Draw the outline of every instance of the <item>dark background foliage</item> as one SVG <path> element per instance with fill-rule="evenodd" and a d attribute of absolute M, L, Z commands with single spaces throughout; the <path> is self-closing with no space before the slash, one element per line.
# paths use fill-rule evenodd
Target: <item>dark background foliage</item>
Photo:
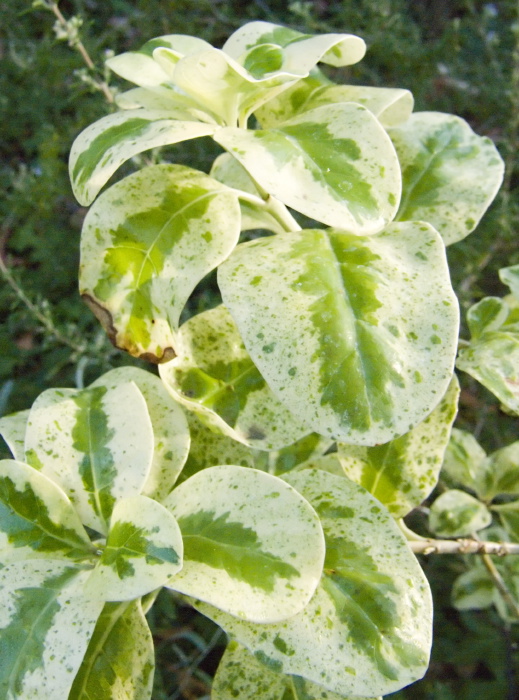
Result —
<path fill-rule="evenodd" d="M 39 2 L 8 0 L 0 3 L 0 189 L 4 194 L 0 201 L 0 415 L 29 407 L 39 393 L 50 386 L 82 386 L 111 367 L 132 361 L 111 347 L 90 312 L 81 303 L 77 290 L 79 233 L 85 212 L 74 200 L 67 177 L 67 153 L 78 132 L 111 109 L 96 83 L 106 78 L 112 88 L 121 84 L 115 76 L 104 76 L 104 57 L 137 47 L 149 38 L 167 33 L 197 34 L 219 47 L 233 30 L 249 20 L 260 19 L 288 25 L 305 32 L 351 31 L 365 38 L 369 52 L 361 64 L 331 75 L 337 80 L 367 85 L 405 87 L 415 93 L 416 109 L 452 112 L 464 117 L 478 133 L 492 137 L 506 161 L 506 178 L 501 192 L 474 235 L 448 249 L 453 281 L 463 311 L 483 296 L 507 293 L 496 274 L 500 267 L 518 263 L 519 190 L 516 154 L 519 142 L 519 10 L 517 0 L 502 0 L 493 3 L 474 0 L 356 0 L 303 2 L 210 0 L 63 0 L 58 6 L 66 19 L 81 19 L 80 36 L 96 67 L 87 70 L 79 53 L 54 31 L 55 16 Z M 423 681 L 391 697 L 436 700 L 487 698 L 509 700 L 519 697 L 518 631 L 505 625 L 494 612 L 458 613 L 449 604 L 451 580 L 466 567 L 461 557 L 437 557 L 423 562 L 435 595 L 435 642 L 430 670 Z M 158 665 L 155 700 L 208 697 L 210 679 L 225 644 L 224 635 L 204 619 L 162 593 L 150 617 L 157 645 Z M 517 440 L 517 420 L 504 415 L 492 395 L 464 375 L 458 426 L 472 431 L 489 452 Z M 213 154 L 211 144 L 201 140 L 174 148 L 174 159 L 208 171 Z M 212 303 L 214 284 L 211 279 L 195 293 L 189 308 L 193 313 Z"/>

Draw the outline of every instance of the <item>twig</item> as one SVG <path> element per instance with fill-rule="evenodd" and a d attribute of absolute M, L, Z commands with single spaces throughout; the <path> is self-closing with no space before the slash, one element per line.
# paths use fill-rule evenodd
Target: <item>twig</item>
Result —
<path fill-rule="evenodd" d="M 475 539 L 440 540 L 438 539 L 424 538 L 426 539 L 409 541 L 408 543 L 412 551 L 416 554 L 477 554 L 485 556 L 492 555 L 504 556 L 506 555 L 519 554 L 519 544 L 517 543 L 482 541 Z"/>
<path fill-rule="evenodd" d="M 493 581 L 512 615 L 515 619 L 519 620 L 519 606 L 494 563 L 488 554 L 483 553 L 482 559 L 485 566 Z"/>

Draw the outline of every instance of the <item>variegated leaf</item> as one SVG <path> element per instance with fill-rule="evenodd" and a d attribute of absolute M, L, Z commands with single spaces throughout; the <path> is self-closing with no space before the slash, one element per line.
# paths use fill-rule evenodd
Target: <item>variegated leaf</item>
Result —
<path fill-rule="evenodd" d="M 241 220 L 241 231 L 260 229 L 266 229 L 278 234 L 283 232 L 287 229 L 282 225 L 277 215 L 277 209 L 283 209 L 283 220 L 291 219 L 291 215 L 283 204 L 272 197 L 268 197 L 268 203 L 263 199 L 255 183 L 243 166 L 230 154 L 224 153 L 215 160 L 211 169 L 210 175 L 227 186 L 234 188 L 253 195 L 263 205 L 255 204 L 252 198 L 248 199 L 244 197 L 240 198 Z M 295 221 L 294 230 L 299 228 Z"/>
<path fill-rule="evenodd" d="M 463 239 L 474 229 L 497 193 L 503 178 L 504 163 L 490 138 L 477 136 L 463 119 L 456 116 L 433 112 L 420 112 L 412 115 L 408 121 L 401 126 L 390 130 L 390 134 L 397 151 L 402 170 L 403 184 L 402 199 L 397 217 L 399 221 L 418 220 L 427 221 L 439 231 L 447 245 Z"/>
<path fill-rule="evenodd" d="M 480 491 L 480 495 L 484 500 L 489 501 L 501 494 L 512 495 L 519 495 L 519 440 L 494 452 L 487 457 L 482 464 L 483 477 L 484 482 Z"/>
<path fill-rule="evenodd" d="M 290 28 L 262 21 L 255 21 L 243 25 L 228 38 L 223 47 L 225 52 L 246 66 L 254 61 L 261 65 L 264 60 L 263 46 L 267 45 L 283 50 L 284 61 L 283 66 L 286 70 L 294 70 L 307 73 L 320 61 L 336 67 L 354 64 L 362 59 L 366 50 L 365 42 L 359 37 L 349 34 L 327 34 L 315 36 L 304 34 Z"/>
<path fill-rule="evenodd" d="M 252 653 L 235 641 L 231 641 L 228 646 L 219 665 L 213 681 L 211 696 L 212 700 L 234 700 L 238 698 L 268 698 L 268 700 L 361 700 L 359 696 L 346 695 L 334 693 L 299 676 L 292 676 L 278 673 L 268 668 L 257 660 Z M 363 700 L 371 700 L 364 697 Z"/>
<path fill-rule="evenodd" d="M 190 443 L 190 431 L 184 412 L 178 403 L 171 398 L 160 379 L 150 372 L 134 367 L 127 366 L 114 369 L 103 375 L 93 383 L 92 387 L 102 386 L 114 388 L 123 383 L 133 381 L 141 392 L 146 402 L 151 421 L 154 439 L 153 459 L 149 475 L 141 493 L 160 502 L 172 489 L 183 467 L 188 455 Z"/>
<path fill-rule="evenodd" d="M 310 431 L 300 424 L 274 395 L 252 361 L 244 346 L 232 317 L 224 306 L 220 306 L 192 317 L 182 326 L 177 337 L 177 358 L 160 366 L 160 376 L 173 397 L 190 410 L 195 412 L 202 421 L 232 438 L 255 449 L 274 450 L 292 444 Z"/>
<path fill-rule="evenodd" d="M 508 410 L 514 414 L 519 415 L 519 301 L 511 295 L 501 300 L 492 298 L 484 299 L 469 310 L 468 317 L 473 335 L 469 345 L 461 349 L 456 363 L 458 368 L 472 376 L 496 396 Z"/>
<path fill-rule="evenodd" d="M 401 190 L 400 166 L 394 149 L 384 129 L 369 110 L 357 104 L 349 103 L 319 107 L 294 118 L 273 129 L 249 131 L 232 127 L 221 129 L 213 137 L 240 162 L 261 186 L 288 206 L 314 219 L 361 235 L 377 233 L 393 218 L 398 208 Z"/>
<path fill-rule="evenodd" d="M 486 453 L 471 433 L 454 428 L 451 432 L 450 440 L 445 453 L 442 469 L 444 474 L 456 483 L 472 490 L 481 496 L 484 486 L 484 466 Z"/>
<path fill-rule="evenodd" d="M 102 601 L 90 598 L 83 588 L 88 572 L 79 570 L 68 563 L 61 561 L 28 560 L 11 563 L 0 569 L 0 677 L 0 696 L 6 700 L 34 700 L 67 698 L 76 673 L 81 663 L 103 605 Z"/>
<path fill-rule="evenodd" d="M 285 477 L 317 510 L 325 532 L 327 551 L 323 576 L 315 595 L 302 612 L 278 624 L 256 625 L 235 618 L 204 603 L 194 603 L 199 610 L 216 621 L 233 638 L 252 652 L 257 660 L 275 672 L 299 675 L 337 694 L 374 695 L 390 693 L 420 678 L 427 668 L 432 629 L 432 604 L 429 586 L 421 569 L 394 520 L 384 507 L 362 488 L 345 478 L 318 471 L 305 470 Z"/>
<path fill-rule="evenodd" d="M 451 596 L 452 604 L 457 610 L 474 610 L 485 609 L 491 606 L 494 601 L 494 592 L 495 586 L 489 573 L 483 566 L 476 565 L 456 578 L 453 584 Z"/>
<path fill-rule="evenodd" d="M 509 287 L 512 295 L 519 301 L 519 265 L 512 266 L 500 269 L 499 276 L 502 282 Z"/>
<path fill-rule="evenodd" d="M 106 603 L 97 623 L 81 666 L 75 678 L 68 700 L 92 700 L 96 698 L 111 698 L 119 700 L 151 700 L 155 662 L 153 640 L 139 600 L 122 603 Z"/>
<path fill-rule="evenodd" d="M 218 126 L 197 121 L 178 121 L 185 116 L 182 112 L 140 109 L 131 109 L 108 115 L 87 127 L 75 140 L 71 148 L 69 167 L 71 180 L 75 196 L 82 205 L 88 205 L 92 202 L 111 176 L 124 162 L 141 152 L 158 147 L 213 134 Z"/>
<path fill-rule="evenodd" d="M 173 515 L 157 502 L 144 496 L 134 496 L 117 502 L 113 510 L 107 540 L 100 559 L 86 584 L 90 594 L 95 595 L 107 601 L 121 601 L 139 598 L 153 590 L 161 587 L 182 568 L 183 545 L 181 532 Z"/>
<path fill-rule="evenodd" d="M 295 468 L 302 467 L 307 464 L 309 460 L 318 460 L 324 456 L 328 449 L 332 448 L 333 441 L 316 433 L 310 433 L 292 444 L 275 451 L 258 453 L 255 458 L 255 466 L 261 469 L 277 476 L 281 476 Z"/>
<path fill-rule="evenodd" d="M 517 500 L 491 506 L 492 511 L 496 512 L 504 528 L 509 534 L 512 540 L 519 543 L 519 501 Z"/>
<path fill-rule="evenodd" d="M 460 389 L 457 379 L 454 377 L 445 396 L 428 417 L 409 432 L 387 443 L 370 447 L 357 447 L 343 444 L 339 444 L 339 454 L 346 476 L 362 486 L 386 506 L 394 518 L 402 518 L 421 503 L 430 494 L 437 482 L 443 459 L 449 440 L 452 424 L 456 416 Z"/>
<path fill-rule="evenodd" d="M 469 536 L 476 532 L 489 526 L 492 520 L 492 516 L 485 504 L 479 501 L 467 493 L 456 489 L 452 489 L 444 492 L 435 500 L 430 509 L 429 520 L 429 529 L 440 537 L 454 537 Z"/>
<path fill-rule="evenodd" d="M 254 469 L 231 466 L 218 466 L 200 471 L 175 489 L 163 504 L 177 517 L 184 541 L 184 568 L 167 584 L 173 589 L 207 602 L 238 617 L 257 622 L 276 622 L 291 616 L 303 609 L 313 595 L 321 574 L 324 555 L 324 539 L 318 517 L 306 500 L 282 480 Z"/>
<path fill-rule="evenodd" d="M 81 249 L 80 290 L 85 300 L 100 319 L 114 344 L 132 354 L 154 362 L 166 361 L 175 355 L 175 332 L 182 309 L 194 288 L 203 277 L 227 257 L 237 243 L 240 231 L 240 211 L 236 193 L 203 173 L 178 165 L 158 165 L 149 167 L 126 178 L 109 189 L 91 208 L 84 222 Z"/>
<path fill-rule="evenodd" d="M 332 84 L 326 79 L 312 75 L 299 81 L 279 95 L 269 101 L 254 113 L 264 129 L 274 127 L 279 125 L 295 116 L 324 105 L 353 102 L 360 104 L 370 110 L 378 119 L 383 126 L 388 127 L 396 126 L 408 119 L 412 113 L 414 101 L 412 95 L 408 90 L 392 88 L 382 88 Z"/>
<path fill-rule="evenodd" d="M 25 440 L 25 434 L 29 410 L 25 410 L 12 414 L 4 416 L 0 418 L 0 434 L 6 443 L 14 459 L 20 461 L 25 461 L 25 450 L 24 446 Z"/>
<path fill-rule="evenodd" d="M 106 534 L 114 503 L 119 499 L 139 494 L 147 480 L 153 456 L 153 435 L 151 422 L 144 397 L 133 382 L 110 388 L 99 386 L 84 390 L 52 389 L 43 392 L 34 403 L 29 416 L 25 447 L 28 462 L 60 486 L 71 500 L 84 525 Z"/>
<path fill-rule="evenodd" d="M 12 460 L 1 460 L 0 465 L 0 550 L 2 562 L 20 559 L 49 558 L 55 559 L 62 558 L 81 559 L 94 556 L 96 551 L 82 525 L 78 515 L 63 490 L 44 475 L 26 464 Z"/>
<path fill-rule="evenodd" d="M 196 414 L 190 411 L 186 411 L 191 437 L 190 451 L 185 465 L 177 482 L 181 483 L 194 474 L 204 469 L 218 465 L 235 465 L 245 467 L 257 467 L 256 460 L 259 456 L 267 453 L 254 450 L 220 432 L 211 429 L 197 418 Z"/>
<path fill-rule="evenodd" d="M 412 429 L 432 411 L 446 391 L 451 378 L 458 337 L 458 306 L 450 282 L 443 244 L 438 234 L 425 223 L 393 224 L 378 236 L 362 237 L 337 230 L 308 230 L 259 239 L 239 246 L 219 269 L 218 279 L 223 298 L 237 325 L 249 354 L 275 394 L 300 421 L 316 432 L 353 444 L 372 445 L 387 441 Z"/>

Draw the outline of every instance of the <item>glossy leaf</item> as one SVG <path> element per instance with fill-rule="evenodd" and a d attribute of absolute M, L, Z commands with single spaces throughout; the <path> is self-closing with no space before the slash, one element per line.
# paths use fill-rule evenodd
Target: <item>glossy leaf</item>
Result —
<path fill-rule="evenodd" d="M 499 494 L 514 495 L 519 495 L 519 440 L 509 445 L 494 452 L 484 461 L 482 466 L 484 474 L 484 484 L 480 494 L 485 500 L 490 500 Z"/>
<path fill-rule="evenodd" d="M 491 139 L 476 135 L 464 120 L 456 116 L 434 112 L 420 112 L 414 114 L 401 126 L 390 130 L 390 134 L 398 154 L 402 169 L 403 185 L 402 199 L 397 219 L 401 221 L 416 220 L 426 220 L 439 231 L 447 245 L 454 243 L 466 237 L 476 226 L 495 196 L 502 182 L 505 165 Z"/>
<path fill-rule="evenodd" d="M 59 485 L 69 497 L 84 524 L 102 533 L 107 533 L 109 520 L 116 501 L 140 493 L 148 477 L 153 456 L 153 432 L 145 400 L 135 384 L 131 382 L 112 388 L 99 386 L 84 390 L 52 389 L 43 392 L 34 403 L 29 416 L 26 438 L 26 452 L 29 463 Z"/>
<path fill-rule="evenodd" d="M 114 344 L 132 354 L 154 362 L 165 361 L 175 356 L 175 334 L 181 312 L 190 294 L 203 277 L 227 257 L 237 243 L 240 231 L 240 212 L 236 194 L 222 184 L 198 171 L 175 165 L 159 165 L 149 167 L 117 183 L 101 197 L 89 211 L 83 229 L 81 249 L 80 289 L 84 298 L 103 324 Z"/>
<path fill-rule="evenodd" d="M 220 306 L 192 317 L 182 326 L 178 334 L 177 343 L 178 357 L 160 367 L 160 375 L 170 393 L 188 409 L 195 412 L 202 421 L 232 438 L 255 449 L 274 450 L 291 444 L 310 431 L 297 421 L 274 395 L 253 363 L 245 348 L 231 316 L 224 306 Z"/>
<path fill-rule="evenodd" d="M 115 698 L 122 700 L 151 700 L 154 668 L 154 650 L 152 636 L 142 610 L 140 600 L 123 603 L 106 603 L 97 623 L 83 661 L 74 681 L 68 700 L 90 700 L 94 698 Z"/>
<path fill-rule="evenodd" d="M 357 447 L 343 444 L 339 444 L 339 454 L 346 476 L 362 486 L 386 506 L 394 518 L 402 518 L 421 503 L 430 494 L 437 482 L 445 451 L 448 444 L 452 424 L 456 416 L 459 393 L 459 383 L 454 377 L 444 398 L 428 417 L 409 432 L 387 443 L 370 447 Z"/>
<path fill-rule="evenodd" d="M 453 489 L 444 492 L 435 500 L 430 509 L 429 520 L 429 528 L 437 535 L 441 537 L 455 537 L 468 536 L 490 525 L 492 518 L 487 506 L 464 491 Z"/>
<path fill-rule="evenodd" d="M 0 465 L 0 549 L 2 563 L 19 559 L 48 558 L 86 558 L 95 554 L 95 550 L 77 514 L 65 493 L 47 477 L 26 464 L 12 460 L 1 460 Z"/>
<path fill-rule="evenodd" d="M 114 113 L 102 118 L 85 129 L 75 140 L 71 148 L 69 167 L 71 180 L 75 196 L 82 205 L 90 205 L 111 176 L 124 162 L 141 152 L 158 147 L 213 134 L 218 126 L 197 121 L 179 121 L 178 117 L 185 116 L 171 111 L 136 109 Z"/>
<path fill-rule="evenodd" d="M 484 472 L 483 465 L 486 457 L 486 453 L 471 433 L 454 428 L 451 432 L 450 440 L 446 450 L 442 469 L 446 475 L 456 483 L 472 490 L 481 496 L 484 488 Z"/>
<path fill-rule="evenodd" d="M 194 474 L 204 469 L 218 465 L 235 465 L 245 467 L 256 467 L 256 457 L 267 453 L 254 450 L 220 432 L 210 428 L 199 420 L 194 412 L 186 411 L 191 437 L 191 442 L 189 454 L 185 465 L 177 481 L 181 483 Z"/>
<path fill-rule="evenodd" d="M 154 441 L 153 459 L 149 475 L 141 493 L 160 502 L 172 489 L 183 467 L 188 455 L 190 443 L 190 431 L 184 412 L 178 403 L 171 398 L 160 379 L 150 372 L 134 367 L 127 366 L 114 369 L 103 375 L 93 383 L 92 387 L 103 386 L 114 389 L 120 384 L 130 381 L 135 383 L 145 399 L 152 425 Z"/>
<path fill-rule="evenodd" d="M 352 444 L 371 445 L 385 442 L 412 429 L 432 411 L 445 392 L 451 379 L 458 334 L 458 311 L 447 268 L 443 243 L 437 233 L 424 223 L 395 224 L 377 236 L 361 237 L 337 230 L 309 230 L 260 239 L 239 246 L 219 269 L 218 279 L 225 305 L 229 308 L 252 359 L 272 389 L 292 413 L 314 431 Z"/>
<path fill-rule="evenodd" d="M 272 622 L 287 618 L 303 609 L 313 595 L 321 574 L 324 555 L 324 539 L 317 515 L 304 498 L 280 479 L 256 470 L 234 466 L 217 466 L 197 473 L 174 490 L 164 504 L 178 519 L 184 542 L 184 567 L 168 585 L 173 589 L 208 602 L 238 617 L 257 622 Z"/>
<path fill-rule="evenodd" d="M 213 681 L 211 696 L 212 700 L 234 700 L 238 698 L 267 698 L 271 700 L 360 700 L 360 696 L 345 695 L 333 693 L 299 676 L 284 675 L 271 670 L 257 660 L 252 653 L 232 640 L 228 646 L 219 665 Z"/>
<path fill-rule="evenodd" d="M 113 511 L 107 540 L 101 556 L 87 583 L 89 592 L 107 601 L 121 601 L 139 598 L 162 586 L 182 568 L 183 544 L 179 527 L 173 515 L 160 504 L 144 496 L 135 496 L 117 502 Z"/>
<path fill-rule="evenodd" d="M 230 127 L 219 130 L 214 138 L 237 159 L 264 189 L 297 211 L 331 226 L 337 226 L 361 235 L 377 233 L 394 217 L 400 200 L 401 178 L 398 160 L 390 140 L 383 128 L 369 110 L 357 104 L 351 103 L 319 107 L 294 118 L 273 129 L 250 131 Z M 372 167 L 375 160 L 378 167 Z"/>
<path fill-rule="evenodd" d="M 204 603 L 197 603 L 196 607 L 223 627 L 231 637 L 253 652 L 256 659 L 273 671 L 301 676 L 335 693 L 373 695 L 391 693 L 421 677 L 427 668 L 431 640 L 432 608 L 429 586 L 405 539 L 387 510 L 363 489 L 347 479 L 322 472 L 306 470 L 284 477 L 305 496 L 318 512 L 325 532 L 327 551 L 323 576 L 315 595 L 303 611 L 279 624 L 257 625 L 238 620 Z"/>
<path fill-rule="evenodd" d="M 0 418 L 0 434 L 6 443 L 14 459 L 20 461 L 25 461 L 25 434 L 29 410 L 25 410 L 16 413 L 4 416 Z"/>
<path fill-rule="evenodd" d="M 277 476 L 281 476 L 295 468 L 304 466 L 309 460 L 319 459 L 333 446 L 333 441 L 322 436 L 316 433 L 310 433 L 294 443 L 276 451 L 256 453 L 255 462 L 256 466 L 261 469 Z"/>
<path fill-rule="evenodd" d="M 6 700 L 36 700 L 42 698 L 67 698 L 75 675 L 81 663 L 102 607 L 102 602 L 89 597 L 84 590 L 85 579 L 88 573 L 62 561 L 32 560 L 12 563 L 0 568 L 0 649 L 0 696 Z"/>
<path fill-rule="evenodd" d="M 307 78 L 301 80 L 279 95 L 269 101 L 255 113 L 263 128 L 271 128 L 279 125 L 295 116 L 324 105 L 353 102 L 360 104 L 370 110 L 385 127 L 395 126 L 407 120 L 413 111 L 413 95 L 407 90 L 392 88 L 384 88 L 331 84 L 328 80 L 312 75 Z"/>
<path fill-rule="evenodd" d="M 457 361 L 457 367 L 472 376 L 496 396 L 508 410 L 515 414 L 519 414 L 519 301 L 510 296 L 502 300 L 484 299 L 469 310 L 467 315 L 473 336 L 469 346 L 461 349 Z"/>

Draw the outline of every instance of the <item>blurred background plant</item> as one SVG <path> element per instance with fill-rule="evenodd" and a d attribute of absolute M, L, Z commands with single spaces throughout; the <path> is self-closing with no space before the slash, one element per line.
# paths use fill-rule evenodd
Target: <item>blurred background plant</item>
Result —
<path fill-rule="evenodd" d="M 58 6 L 50 0 L 4 0 L 0 5 L 0 186 L 5 195 L 0 202 L 0 406 L 0 415 L 27 408 L 41 391 L 51 386 L 83 386 L 111 367 L 133 361 L 111 346 L 92 314 L 81 302 L 77 290 L 79 232 L 85 212 L 73 199 L 67 172 L 67 155 L 73 139 L 83 128 L 111 110 L 111 99 L 122 83 L 103 68 L 107 56 L 137 47 L 150 38 L 171 32 L 198 35 L 218 47 L 239 25 L 258 18 L 313 33 L 348 31 L 361 35 L 369 45 L 366 60 L 331 77 L 341 82 L 410 88 L 416 98 L 416 109 L 450 112 L 464 117 L 477 132 L 493 138 L 506 162 L 506 177 L 500 194 L 474 234 L 448 249 L 453 280 L 463 312 L 486 295 L 501 296 L 507 292 L 496 271 L 519 262 L 518 230 L 519 222 L 518 153 L 519 139 L 519 6 L 517 0 L 503 0 L 493 3 L 470 0 L 359 0 L 301 2 L 216 0 L 62 0 Z M 519 697 L 519 627 L 502 620 L 494 610 L 458 611 L 450 605 L 452 582 L 469 567 L 465 557 L 452 555 L 422 558 L 435 596 L 435 642 L 430 670 L 424 680 L 390 697 L 436 700 L 487 698 L 510 700 Z M 151 614 L 157 649 L 156 700 L 209 697 L 211 679 L 226 639 L 213 624 L 162 594 Z M 459 373 L 463 388 L 457 427 L 472 432 L 487 452 L 494 452 L 517 439 L 517 418 L 503 413 L 495 397 L 467 375 Z M 213 146 L 200 139 L 176 147 L 175 160 L 207 170 L 214 156 Z M 214 305 L 214 278 L 210 276 L 190 301 L 191 314 Z M 427 535 L 424 512 L 414 513 L 411 525 Z M 469 337 L 465 325 L 461 337 Z"/>

